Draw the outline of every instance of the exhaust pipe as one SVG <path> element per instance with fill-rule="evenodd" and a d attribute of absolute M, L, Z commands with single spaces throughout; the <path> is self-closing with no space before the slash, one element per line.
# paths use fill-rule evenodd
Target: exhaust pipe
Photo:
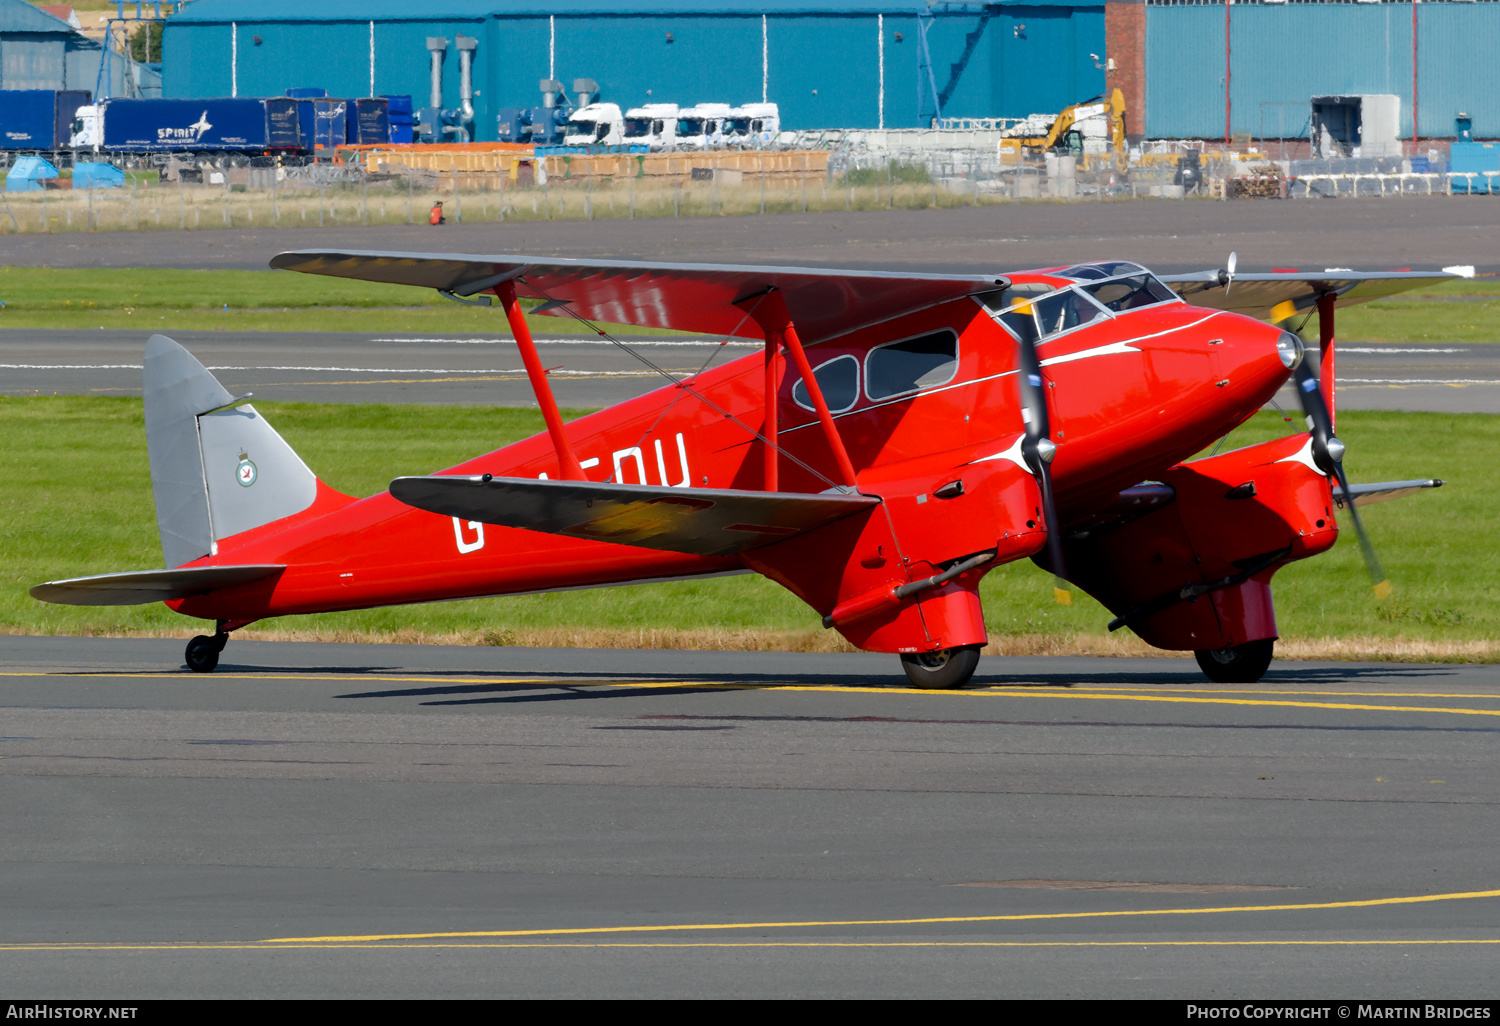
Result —
<path fill-rule="evenodd" d="M 454 39 L 460 58 L 460 78 L 461 118 L 465 124 L 472 124 L 474 117 L 472 82 L 472 64 L 474 52 L 477 47 L 477 38 L 458 35 Z"/>
<path fill-rule="evenodd" d="M 557 107 L 558 94 L 562 91 L 563 87 L 560 81 L 549 79 L 542 79 L 539 83 L 539 87 L 543 95 L 543 107 L 548 109 Z"/>
<path fill-rule="evenodd" d="M 599 87 L 596 81 L 590 79 L 580 78 L 574 80 L 573 86 L 576 103 L 579 108 L 587 106 L 597 95 Z"/>
<path fill-rule="evenodd" d="M 427 37 L 426 44 L 431 56 L 431 68 L 430 107 L 436 110 L 442 108 L 442 64 L 443 56 L 448 44 L 445 37 Z"/>

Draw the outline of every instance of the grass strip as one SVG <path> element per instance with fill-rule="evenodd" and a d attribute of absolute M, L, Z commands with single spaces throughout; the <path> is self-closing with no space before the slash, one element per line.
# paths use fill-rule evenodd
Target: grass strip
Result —
<path fill-rule="evenodd" d="M 1357 482 L 1439 476 L 1450 484 L 1435 492 L 1368 507 L 1365 517 L 1396 588 L 1394 599 L 1380 605 L 1372 599 L 1357 546 L 1347 537 L 1325 556 L 1292 565 L 1277 574 L 1275 589 L 1283 651 L 1330 657 L 1500 661 L 1500 552 L 1488 530 L 1500 490 L 1491 468 L 1500 437 L 1500 416 L 1344 411 L 1339 433 L 1349 446 L 1348 465 Z M 140 399 L 36 396 L 0 400 L 0 633 L 190 635 L 203 625 L 160 606 L 76 607 L 42 604 L 25 592 L 41 580 L 161 566 Z M 792 595 L 756 575 L 281 618 L 260 622 L 249 636 L 343 640 L 837 651 L 847 647 Z M 337 489 L 361 495 L 382 491 L 393 476 L 430 472 L 543 430 L 539 413 L 523 409 L 422 407 L 418 405 L 256 404 L 316 472 Z M 982 588 L 987 624 L 1000 652 L 1122 654 L 1152 651 L 1125 632 L 1103 634 L 1111 614 L 1079 592 L 1071 608 L 1052 604 L 1050 578 L 1026 560 L 992 570 Z M 1225 448 L 1285 435 L 1297 428 L 1273 414 L 1260 414 L 1234 433 Z"/>
<path fill-rule="evenodd" d="M 0 267 L 0 329 L 90 329 L 130 327 L 161 331 L 337 331 L 443 335 L 458 334 L 510 335 L 500 310 L 465 306 L 445 300 L 429 289 L 278 271 Z M 1341 342 L 1484 343 L 1500 341 L 1500 281 L 1486 278 L 1457 281 L 1340 311 L 1338 323 Z M 572 317 L 562 316 L 535 322 L 539 334 L 586 335 L 591 330 Z M 602 326 L 614 334 L 687 335 L 656 328 L 611 324 Z M 1313 317 L 1302 327 L 1304 336 L 1315 341 L 1318 321 Z M 1492 297 L 1494 302 L 1452 302 L 1455 297 Z"/>
<path fill-rule="evenodd" d="M 155 331 L 327 331 L 510 335 L 503 312 L 497 307 L 485 308 L 453 303 L 430 289 L 284 271 L 0 267 L 0 329 L 62 329 L 137 328 Z M 538 334 L 585 335 L 593 332 L 572 316 L 548 316 L 534 324 Z M 600 325 L 615 334 L 677 335 L 682 333 L 636 325 Z M 523 300 L 523 306 L 534 306 L 539 301 Z"/>

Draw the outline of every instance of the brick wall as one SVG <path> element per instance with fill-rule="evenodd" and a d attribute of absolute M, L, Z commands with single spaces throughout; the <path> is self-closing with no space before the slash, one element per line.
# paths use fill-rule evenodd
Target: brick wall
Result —
<path fill-rule="evenodd" d="M 1115 63 L 1115 69 L 1106 73 L 1107 89 L 1121 89 L 1126 108 L 1126 134 L 1131 143 L 1138 141 L 1145 136 L 1145 71 L 1144 67 L 1146 11 L 1144 0 L 1107 0 L 1105 8 L 1106 54 Z"/>

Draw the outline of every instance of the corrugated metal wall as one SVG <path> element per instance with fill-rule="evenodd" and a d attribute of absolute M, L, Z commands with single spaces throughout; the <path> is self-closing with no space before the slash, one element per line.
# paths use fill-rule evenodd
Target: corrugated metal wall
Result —
<path fill-rule="evenodd" d="M 1412 50 L 1410 6 L 1404 4 L 1238 4 L 1231 6 L 1231 131 L 1262 137 L 1304 137 L 1312 95 L 1383 93 L 1401 96 L 1401 135 L 1411 136 Z M 1471 115 L 1476 136 L 1500 139 L 1500 3 L 1426 3 L 1418 5 L 1418 122 L 1422 136 L 1453 136 L 1455 116 L 1461 111 Z M 1146 40 L 1146 133 L 1153 138 L 1189 137 L 1222 138 L 1225 127 L 1225 7 L 1217 6 L 1148 6 Z"/>
<path fill-rule="evenodd" d="M 426 104 L 428 81 L 427 35 L 451 40 L 444 66 L 444 103 L 458 103 L 458 59 L 450 44 L 457 31 L 480 38 L 475 60 L 476 122 L 480 139 L 492 139 L 497 108 L 539 105 L 538 80 L 549 76 L 549 47 L 555 52 L 555 75 L 570 86 L 574 77 L 598 80 L 602 99 L 628 107 L 647 102 L 748 102 L 762 99 L 762 19 L 754 14 L 621 15 L 492 16 L 482 21 L 376 21 L 375 26 L 375 93 L 412 94 L 419 106 Z M 1103 7 L 1010 6 L 938 15 L 929 33 L 933 72 L 948 117 L 1018 116 L 1056 109 L 1104 91 L 1104 73 L 1088 55 L 1105 52 Z M 279 95 L 290 86 L 319 86 L 340 97 L 370 93 L 370 23 L 365 21 L 216 23 L 168 21 L 164 39 L 164 96 Z M 771 14 L 766 20 L 766 98 L 779 104 L 786 128 L 876 127 L 879 121 L 879 34 L 874 14 Z M 885 15 L 885 126 L 912 127 L 922 124 L 918 104 L 918 30 L 915 15 Z M 238 66 L 231 70 L 231 32 L 237 37 Z"/>

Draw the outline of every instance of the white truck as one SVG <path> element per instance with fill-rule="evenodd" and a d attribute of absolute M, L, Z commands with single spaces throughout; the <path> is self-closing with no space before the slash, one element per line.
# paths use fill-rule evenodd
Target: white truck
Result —
<path fill-rule="evenodd" d="M 773 145 L 780 133 L 779 110 L 776 103 L 750 103 L 735 108 L 730 112 L 727 129 L 724 134 L 726 145 L 748 149 L 765 149 Z"/>
<path fill-rule="evenodd" d="M 574 146 L 613 146 L 625 143 L 625 120 L 619 105 L 612 103 L 591 103 L 576 110 L 568 119 L 563 145 Z"/>
<path fill-rule="evenodd" d="M 725 143 L 725 131 L 733 108 L 729 104 L 715 103 L 705 103 L 679 110 L 676 128 L 676 148 L 704 150 L 722 148 Z"/>
<path fill-rule="evenodd" d="M 624 140 L 627 145 L 647 145 L 652 152 L 675 148 L 677 122 L 680 109 L 678 105 L 667 103 L 653 103 L 628 110 L 625 115 Z"/>

